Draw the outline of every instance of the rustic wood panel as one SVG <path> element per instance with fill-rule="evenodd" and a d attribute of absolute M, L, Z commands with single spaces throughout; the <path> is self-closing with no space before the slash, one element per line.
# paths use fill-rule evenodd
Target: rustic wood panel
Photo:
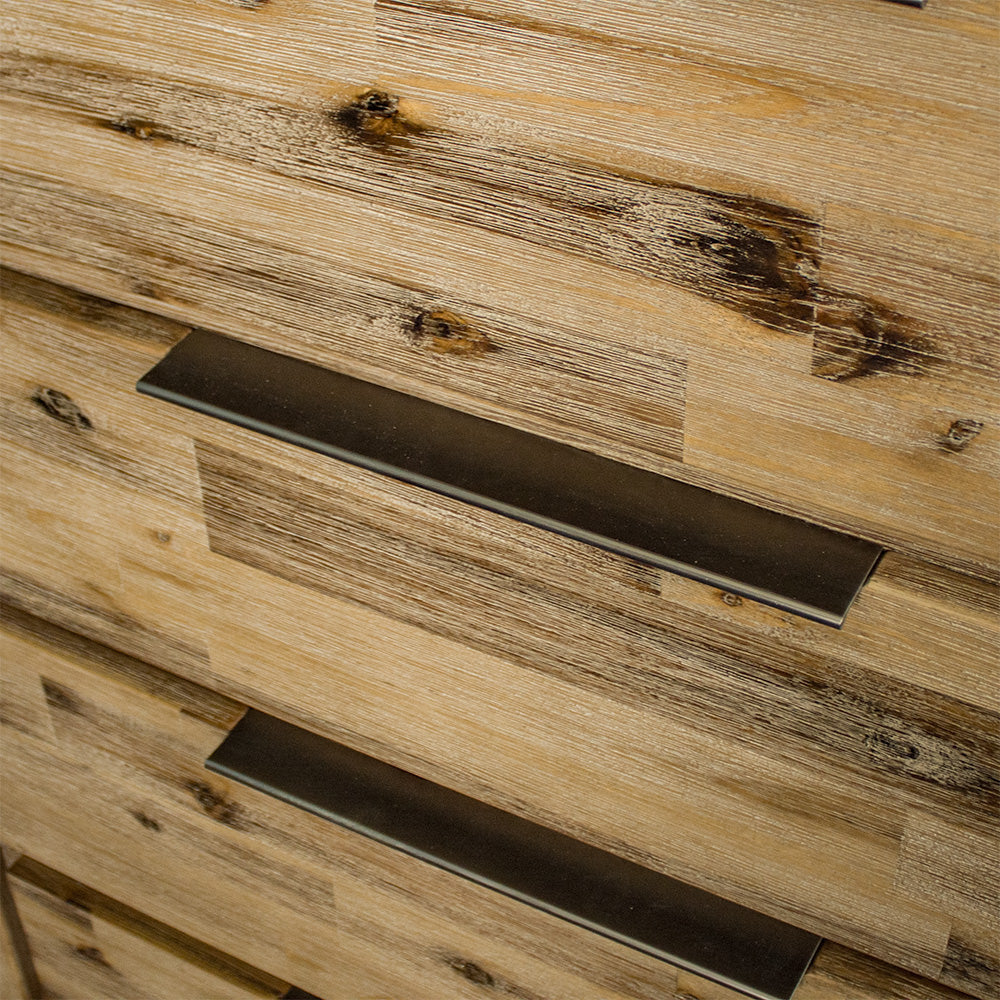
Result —
<path fill-rule="evenodd" d="M 126 903 L 245 960 L 249 958 L 323 996 L 473 997 L 477 968 L 533 997 L 557 999 L 567 991 L 582 997 L 660 997 L 673 991 L 674 969 L 475 886 L 204 771 L 200 761 L 226 731 L 185 719 L 177 706 L 148 694 L 152 684 L 133 692 L 91 678 L 86 660 L 47 648 L 22 630 L 5 648 L 12 669 L 35 670 L 38 682 L 47 687 L 57 741 L 50 745 L 22 733 L 11 737 L 13 786 L 3 791 L 10 832 L 18 845 L 31 841 L 46 864 L 58 863 L 79 880 L 98 881 Z M 56 806 L 37 803 L 57 788 L 62 805 L 79 810 L 80 824 L 59 823 Z"/>
<path fill-rule="evenodd" d="M 9 57 L 9 259 L 22 268 L 309 357 L 411 391 L 876 538 L 967 571 L 994 575 L 998 559 L 993 511 L 1000 464 L 996 443 L 1000 406 L 995 389 L 997 281 L 986 238 L 895 213 L 797 200 L 789 186 L 748 195 L 744 181 L 677 170 L 662 177 L 521 141 L 485 137 L 466 122 L 438 122 L 420 103 L 387 91 L 355 91 L 354 99 L 267 103 L 222 89 L 179 87 L 172 75 L 133 77 L 112 66 L 88 66 L 22 54 Z"/>
<path fill-rule="evenodd" d="M 46 996 L 98 1000 L 200 1000 L 244 1000 L 283 997 L 289 986 L 181 934 L 23 856 L 9 872 L 13 895 L 26 930 L 31 951 Z"/>
<path fill-rule="evenodd" d="M 529 0 L 474 0 L 457 4 L 427 0 L 377 0 L 376 10 L 383 79 L 438 111 L 439 120 L 467 120 L 490 132 L 525 133 L 541 144 L 665 172 L 679 164 L 740 178 L 746 189 L 793 191 L 801 202 L 846 204 L 884 210 L 981 235 L 995 234 L 993 189 L 997 123 L 995 96 L 998 77 L 996 3 L 957 0 L 920 12 L 848 0 L 805 8 L 787 0 L 773 0 L 749 11 L 715 0 L 670 6 L 635 0 L 609 6 L 599 2 L 542 4 Z"/>
<path fill-rule="evenodd" d="M 180 8 L 166 0 L 88 0 L 85 6 L 69 6 L 56 0 L 13 0 L 4 6 L 4 46 L 14 51 L 69 56 L 84 63 L 115 63 L 140 76 L 162 68 L 165 53 L 174 52 L 173 71 L 176 79 L 196 83 L 224 84 L 246 93 L 263 93 L 294 99 L 304 90 L 321 85 L 332 90 L 367 80 L 375 57 L 373 12 L 370 0 L 339 0 L 335 5 L 321 0 L 278 2 L 271 0 L 193 0 Z"/>
<path fill-rule="evenodd" d="M 11 733 L 11 767 L 17 783 L 3 787 L 4 805 L 16 843 L 32 842 L 49 865 L 58 860 L 77 880 L 98 878 L 131 907 L 141 901 L 152 915 L 197 933 L 199 941 L 218 942 L 299 976 L 299 982 L 329 998 L 358 996 L 474 998 L 486 987 L 539 1000 L 578 997 L 729 1000 L 731 993 L 350 834 L 253 791 L 199 771 L 201 748 L 226 731 L 191 717 L 165 696 L 182 692 L 185 705 L 197 701 L 198 691 L 135 661 L 123 667 L 122 656 L 15 613 L 3 638 L 7 663 L 45 689 L 55 738 L 18 732 Z M 800 989 L 805 1000 L 955 1000 L 960 994 L 840 948 L 826 945 Z M 68 904 L 65 881 L 24 858 L 14 870 L 20 886 L 65 939 L 66 924 L 73 925 L 76 961 L 113 961 L 121 953 L 107 948 L 108 917 L 119 923 L 123 902 L 110 905 L 84 888 Z M 65 824 L 49 796 L 54 792 L 77 809 L 78 824 Z M 190 871 L 201 861 L 198 890 L 193 892 Z M 142 933 L 158 929 L 142 918 Z M 209 707 L 219 699 L 204 691 Z"/>
<path fill-rule="evenodd" d="M 43 285 L 54 299 L 13 298 L 8 307 L 10 373 L 4 388 L 4 431 L 18 447 L 8 498 L 5 591 L 18 605 L 452 787 L 923 972 L 938 975 L 952 939 L 951 981 L 992 965 L 983 917 L 960 899 L 931 892 L 920 871 L 947 871 L 970 840 L 996 838 L 988 810 L 996 792 L 995 589 L 899 555 L 888 555 L 838 632 L 377 477 L 144 398 L 131 389 L 154 349 L 143 335 L 130 342 L 125 311 L 66 292 L 64 316 L 55 305 L 63 294 Z M 15 687 L 9 714 L 25 728 L 46 723 L 38 698 Z M 88 421 L 67 420 L 35 400 L 39 385 L 64 392 Z M 903 864 L 901 846 L 907 827 L 935 815 L 947 824 L 941 837 L 911 839 Z M 197 435 L 212 546 L 206 529 L 191 434 Z"/>
<path fill-rule="evenodd" d="M 22 924 L 9 888 L 5 867 L 0 864 L 0 995 L 9 1000 L 34 1000 L 40 993 L 38 978 L 29 952 Z"/>

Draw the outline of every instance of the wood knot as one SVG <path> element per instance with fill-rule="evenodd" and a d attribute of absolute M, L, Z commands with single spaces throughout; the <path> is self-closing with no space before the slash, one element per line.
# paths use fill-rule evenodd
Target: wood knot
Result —
<path fill-rule="evenodd" d="M 477 963 L 456 957 L 446 959 L 449 967 L 469 981 L 477 985 L 489 987 L 497 986 L 495 979 Z"/>
<path fill-rule="evenodd" d="M 352 138 L 369 146 L 392 152 L 409 147 L 411 138 L 426 132 L 426 128 L 404 112 L 398 97 L 381 90 L 372 89 L 363 93 L 344 106 L 332 112 L 330 118 L 340 130 Z"/>
<path fill-rule="evenodd" d="M 970 419 L 960 419 L 953 421 L 947 432 L 939 438 L 939 445 L 947 451 L 956 452 L 961 452 L 978 436 L 984 426 L 982 422 Z"/>
<path fill-rule="evenodd" d="M 875 375 L 892 374 L 915 376 L 923 374 L 935 363 L 930 343 L 911 321 L 878 302 L 846 294 L 835 293 L 824 289 L 817 297 L 815 304 L 815 324 L 812 365 L 812 374 L 832 381 L 842 382 Z"/>
<path fill-rule="evenodd" d="M 131 811 L 130 815 L 146 829 L 156 832 L 161 832 L 162 828 L 160 823 L 155 819 L 138 810 L 136 811 Z"/>
<path fill-rule="evenodd" d="M 78 430 L 90 430 L 93 426 L 92 421 L 85 415 L 77 404 L 67 395 L 57 390 L 49 388 L 40 388 L 29 398 L 37 405 L 52 417 Z"/>
<path fill-rule="evenodd" d="M 731 607 L 737 607 L 742 606 L 743 602 L 742 598 L 738 595 L 728 592 L 723 592 L 721 595 L 721 600 L 727 605 Z"/>
<path fill-rule="evenodd" d="M 133 137 L 141 141 L 147 141 L 162 135 L 155 124 L 150 121 L 129 117 L 121 117 L 100 123 L 113 131 Z"/>
<path fill-rule="evenodd" d="M 410 330 L 410 342 L 434 353 L 467 356 L 475 356 L 498 350 L 484 333 L 473 326 L 466 320 L 457 314 L 446 310 L 421 311 L 415 318 Z"/>
<path fill-rule="evenodd" d="M 186 790 L 190 792 L 204 812 L 213 819 L 235 829 L 245 829 L 246 825 L 242 818 L 243 810 L 239 804 L 228 800 L 221 794 L 204 782 L 190 780 L 185 785 Z"/>

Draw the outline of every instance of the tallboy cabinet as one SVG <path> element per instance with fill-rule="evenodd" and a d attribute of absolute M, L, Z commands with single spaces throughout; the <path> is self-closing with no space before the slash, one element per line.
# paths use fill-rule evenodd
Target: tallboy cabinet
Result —
<path fill-rule="evenodd" d="M 769 942 L 710 963 L 711 933 L 663 955 L 607 925 L 482 875 L 505 865 L 493 829 L 527 830 L 607 873 L 604 890 L 664 882 L 704 904 L 821 944 L 793 995 L 804 1000 L 938 1000 L 1000 997 L 998 706 L 998 4 L 981 0 L 690 2 L 353 0 L 8 0 L 3 13 L 3 691 L 4 997 L 320 997 L 324 999 L 715 1000 L 769 991 L 721 970 L 728 960 L 772 970 Z M 205 764 L 262 716 L 405 776 L 405 785 L 484 824 L 477 871 L 435 855 L 396 850 L 382 814 L 331 824 L 322 801 L 344 774 L 320 775 L 312 800 Z M 476 430 L 500 424 L 589 469 L 626 470 L 569 490 L 555 461 L 538 463 L 532 494 L 493 503 L 319 438 L 336 398 L 309 388 L 320 369 L 402 395 L 395 425 L 373 406 L 350 417 L 431 464 L 459 451 L 498 489 L 522 473 L 527 438 Z M 724 535 L 814 592 L 843 571 L 837 537 L 868 554 L 844 614 L 830 616 L 708 565 Z M 135 391 L 168 355 L 218 338 L 308 365 L 294 388 L 268 368 L 189 370 L 203 399 Z M 685 564 L 606 537 L 640 519 L 640 482 L 688 496 L 695 552 Z M 512 833 L 508 867 L 550 884 L 563 856 L 531 868 Z M 786 525 L 830 541 L 816 558 L 782 542 Z M 630 913 L 672 941 L 693 919 Z M 246 413 L 203 401 L 239 382 Z M 562 519 L 530 513 L 555 495 Z M 662 502 L 663 538 L 681 512 Z M 449 851 L 447 823 L 427 828 Z M 254 767 L 282 748 L 259 746 Z"/>

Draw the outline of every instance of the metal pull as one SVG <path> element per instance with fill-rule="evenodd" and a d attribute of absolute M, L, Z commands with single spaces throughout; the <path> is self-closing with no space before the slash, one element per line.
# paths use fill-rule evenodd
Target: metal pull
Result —
<path fill-rule="evenodd" d="M 790 1000 L 821 942 L 817 936 L 436 784 L 251 708 L 205 763 L 207 768 L 381 843 L 641 951 L 762 1000 Z"/>
<path fill-rule="evenodd" d="M 582 450 L 210 332 L 194 331 L 138 382 L 139 391 L 473 504 L 833 626 L 838 626 L 884 550 L 880 546 Z"/>

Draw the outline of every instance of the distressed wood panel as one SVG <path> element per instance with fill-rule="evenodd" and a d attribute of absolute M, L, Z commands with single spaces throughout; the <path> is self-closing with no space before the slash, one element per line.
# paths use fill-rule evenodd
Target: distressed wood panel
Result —
<path fill-rule="evenodd" d="M 914 891 L 913 877 L 896 883 L 905 824 L 935 813 L 953 825 L 946 837 L 912 844 L 909 870 L 946 870 L 968 834 L 993 839 L 989 808 L 996 791 L 995 589 L 893 553 L 884 560 L 840 632 L 834 631 L 418 491 L 135 395 L 134 380 L 148 367 L 151 344 L 142 334 L 128 340 L 128 310 L 107 310 L 87 298 L 42 286 L 51 298 L 13 297 L 8 306 L 10 372 L 4 385 L 4 430 L 17 447 L 8 500 L 5 592 L 22 607 L 450 786 L 930 975 L 938 975 L 965 905 Z M 13 698 L 22 729 L 43 720 L 37 694 Z M 980 918 L 970 915 L 965 953 L 989 955 Z M 38 387 L 70 389 L 57 408 L 36 401 Z M 961 984 L 974 961 L 959 962 L 956 943 L 950 981 Z M 95 553 L 68 571 L 66 552 Z M 205 476 L 203 507 L 192 433 Z M 664 826 L 684 834 L 664 841 Z"/>
<path fill-rule="evenodd" d="M 280 94 L 290 99 L 319 85 L 333 89 L 367 80 L 375 56 L 373 11 L 369 0 L 340 0 L 333 4 L 320 0 L 230 0 L 192 0 L 180 8 L 166 0 L 87 0 L 86 4 L 68 5 L 57 0 L 13 0 L 4 6 L 4 46 L 15 51 L 57 58 L 62 54 L 87 63 L 113 62 L 139 76 L 162 69 L 166 53 L 173 53 L 172 71 L 177 79 L 195 83 L 221 83 L 246 93 Z"/>
<path fill-rule="evenodd" d="M 435 107 L 439 120 L 466 121 L 494 134 L 526 134 L 543 146 L 587 151 L 589 156 L 663 173 L 679 164 L 740 178 L 746 189 L 790 191 L 803 202 L 832 202 L 892 212 L 988 237 L 995 235 L 994 164 L 998 121 L 995 98 L 998 77 L 996 3 L 960 0 L 919 12 L 847 0 L 815 8 L 778 0 L 747 10 L 717 0 L 669 5 L 632 0 L 611 7 L 600 2 L 540 4 L 531 0 L 476 0 L 460 4 L 422 0 L 377 0 L 376 13 L 383 74 L 400 92 Z"/>
<path fill-rule="evenodd" d="M 46 996 L 100 1000 L 172 1000 L 182 997 L 205 1000 L 249 1000 L 253 998 L 280 998 L 290 986 L 176 932 L 23 856 L 10 871 L 12 891 Z"/>
<path fill-rule="evenodd" d="M 199 940 L 235 945 L 233 952 L 278 965 L 327 997 L 359 996 L 473 998 L 485 987 L 541 1000 L 566 997 L 727 1000 L 733 994 L 348 833 L 248 789 L 199 771 L 201 748 L 226 730 L 194 721 L 178 727 L 184 713 L 164 696 L 182 689 L 150 667 L 134 662 L 111 678 L 106 664 L 122 657 L 32 619 L 15 615 L 2 638 L 9 663 L 45 688 L 55 736 L 12 734 L 12 769 L 22 781 L 2 792 L 16 842 L 32 842 L 45 859 L 57 859 L 77 879 L 100 877 L 132 908 L 140 900 L 157 919 L 169 916 L 174 927 L 197 928 Z M 826 945 L 800 988 L 807 1000 L 957 1000 L 960 994 L 835 946 Z M 119 921 L 123 902 L 110 905 L 85 889 L 67 903 L 66 882 L 23 858 L 14 870 L 20 887 L 46 919 L 73 926 L 77 955 L 97 965 L 119 953 L 105 948 L 109 922 Z M 63 824 L 46 795 L 55 789 L 79 809 L 80 824 Z M 207 864 L 199 881 L 204 896 L 192 892 L 188 867 L 201 856 Z M 197 701 L 197 689 L 186 687 L 185 702 Z M 259 921 L 261 899 L 267 899 L 266 918 Z M 142 931 L 158 930 L 143 917 Z"/>
<path fill-rule="evenodd" d="M 40 993 L 38 979 L 28 950 L 23 928 L 8 883 L 5 866 L 0 865 L 0 995 L 11 1000 L 34 1000 Z"/>
<path fill-rule="evenodd" d="M 997 487 L 1000 410 L 977 323 L 910 328 L 897 310 L 832 286 L 804 309 L 821 315 L 820 339 L 770 329 L 676 283 L 638 275 L 513 237 L 427 216 L 378 202 L 330 185 L 232 173 L 223 157 L 178 143 L 141 142 L 52 111 L 21 105 L 15 123 L 38 119 L 7 159 L 24 161 L 8 187 L 8 256 L 20 266 L 316 360 L 413 392 L 856 532 L 965 570 L 994 575 L 997 559 L 992 498 Z M 37 130 L 57 132 L 82 155 L 67 158 L 59 184 L 29 173 L 53 171 L 57 154 L 36 141 Z M 220 229 L 220 219 L 232 217 L 233 199 L 255 206 L 253 224 Z M 604 223 L 569 209 L 594 230 L 591 242 L 619 245 Z M 102 164 L 88 182 L 106 190 L 78 189 L 80 158 Z M 770 307 L 793 313 L 803 304 L 789 296 Z M 409 176 L 397 176 L 396 186 L 419 191 Z M 340 177 L 319 155 L 320 169 Z M 331 332 L 331 308 L 340 322 Z M 336 231 L 325 221 L 335 211 Z"/>

